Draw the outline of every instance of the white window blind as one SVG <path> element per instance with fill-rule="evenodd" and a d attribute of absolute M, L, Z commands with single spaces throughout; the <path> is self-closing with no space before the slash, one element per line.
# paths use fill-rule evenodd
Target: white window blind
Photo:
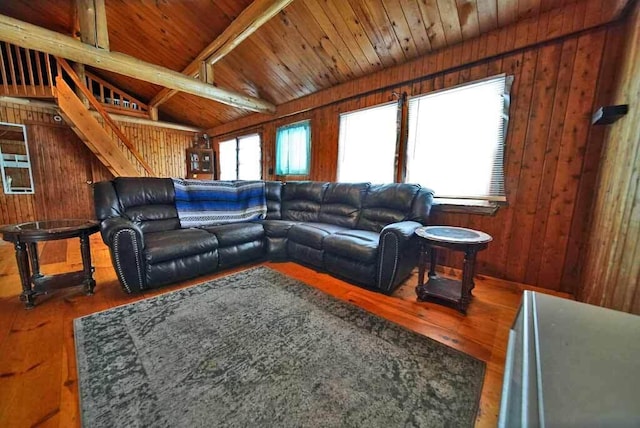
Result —
<path fill-rule="evenodd" d="M 219 142 L 220 176 L 220 180 L 260 180 L 262 175 L 261 160 L 261 142 L 259 134 L 252 134 L 228 140 Z"/>
<path fill-rule="evenodd" d="M 407 182 L 418 183 L 435 191 L 436 198 L 505 201 L 503 160 L 505 135 L 508 118 L 508 90 L 511 80 L 502 75 L 465 85 L 410 99 L 409 104 L 409 132 L 407 148 Z"/>
<path fill-rule="evenodd" d="M 338 178 L 338 182 L 359 182 L 390 183 L 395 181 L 395 159 L 397 136 L 397 103 L 391 103 L 385 105 L 343 114 L 340 115 Z"/>
<path fill-rule="evenodd" d="M 237 143 L 235 138 L 231 140 L 223 141 L 219 143 L 220 180 L 235 180 L 237 177 L 237 163 L 236 159 L 237 153 Z"/>
<path fill-rule="evenodd" d="M 238 179 L 243 180 L 261 180 L 261 144 L 260 137 L 257 133 L 252 135 L 244 136 L 238 138 Z"/>

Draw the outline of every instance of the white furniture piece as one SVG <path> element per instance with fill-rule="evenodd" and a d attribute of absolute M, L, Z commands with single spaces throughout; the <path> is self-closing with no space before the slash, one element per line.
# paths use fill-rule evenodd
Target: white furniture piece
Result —
<path fill-rule="evenodd" d="M 510 335 L 506 361 L 499 423 L 499 427 L 584 427 L 592 426 L 615 427 L 640 427 L 640 316 L 629 314 L 526 290 Z"/>

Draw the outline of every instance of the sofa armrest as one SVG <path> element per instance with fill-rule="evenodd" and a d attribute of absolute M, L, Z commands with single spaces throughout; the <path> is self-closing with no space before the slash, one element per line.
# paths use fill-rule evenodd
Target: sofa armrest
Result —
<path fill-rule="evenodd" d="M 419 256 L 419 241 L 415 233 L 416 228 L 421 227 L 421 223 L 413 221 L 405 221 L 390 224 L 383 228 L 380 234 L 380 239 L 378 263 L 378 282 L 377 287 L 382 291 L 389 294 L 394 291 L 397 287 L 411 272 L 417 264 Z"/>
<path fill-rule="evenodd" d="M 145 275 L 146 263 L 143 255 L 144 245 L 144 240 L 142 232 L 138 225 L 124 218 L 119 217 L 107 219 L 101 223 L 101 233 L 103 240 L 109 247 L 113 264 L 123 289 L 128 293 L 136 292 L 145 288 Z"/>
<path fill-rule="evenodd" d="M 131 221 L 122 217 L 112 217 L 114 218 L 109 218 L 101 222 L 100 229 L 103 242 L 107 245 L 111 245 L 114 235 L 118 232 L 124 229 L 130 229 L 136 236 L 140 243 L 142 248 L 144 248 L 144 240 L 142 231 L 138 225 Z"/>

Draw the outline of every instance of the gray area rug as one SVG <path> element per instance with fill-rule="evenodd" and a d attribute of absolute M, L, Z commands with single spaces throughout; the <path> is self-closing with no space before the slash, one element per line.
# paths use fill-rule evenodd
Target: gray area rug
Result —
<path fill-rule="evenodd" d="M 175 426 L 194 427 L 214 426 L 343 427 L 473 426 L 484 376 L 485 363 L 327 295 L 311 287 L 265 267 L 258 267 L 187 288 L 80 318 L 74 321 L 82 419 L 85 427 Z"/>

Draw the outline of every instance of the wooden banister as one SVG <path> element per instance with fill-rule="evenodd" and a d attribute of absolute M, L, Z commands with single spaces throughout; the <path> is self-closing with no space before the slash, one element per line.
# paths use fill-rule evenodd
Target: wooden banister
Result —
<path fill-rule="evenodd" d="M 145 161 L 140 153 L 130 141 L 115 122 L 109 115 L 102 105 L 94 96 L 92 92 L 88 89 L 65 59 L 60 58 L 56 58 L 58 65 L 67 73 L 74 83 L 86 97 L 91 105 L 100 115 L 105 122 L 115 133 L 118 137 L 132 153 L 137 160 L 147 172 L 151 176 L 156 176 L 149 164 Z"/>
<path fill-rule="evenodd" d="M 149 110 L 147 104 L 114 86 L 90 72 L 85 70 L 86 85 L 89 89 L 108 112 L 140 117 L 149 118 Z"/>
<path fill-rule="evenodd" d="M 41 52 L 32 50 L 8 43 L 0 41 L 0 77 L 1 81 L 0 90 L 0 95 L 8 96 L 29 97 L 42 97 L 47 98 L 52 97 L 52 91 L 53 83 L 52 79 L 45 81 L 43 77 L 45 72 L 45 68 L 49 67 L 48 60 L 48 55 Z"/>

